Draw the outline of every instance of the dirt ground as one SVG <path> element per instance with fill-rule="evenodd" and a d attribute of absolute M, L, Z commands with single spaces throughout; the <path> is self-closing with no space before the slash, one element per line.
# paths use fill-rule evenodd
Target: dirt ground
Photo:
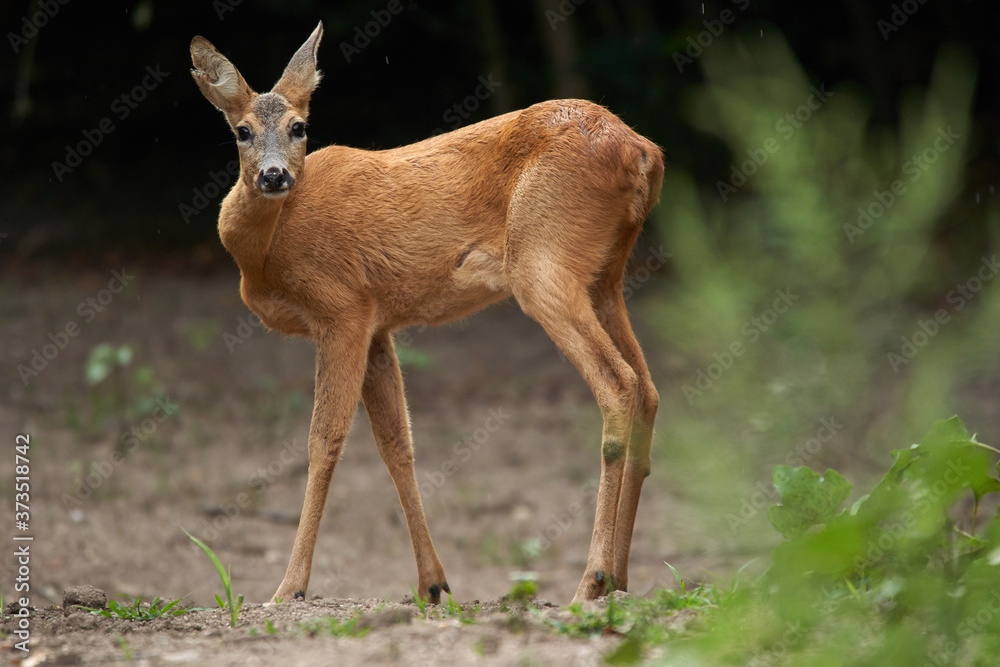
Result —
<path fill-rule="evenodd" d="M 317 600 L 279 605 L 245 605 L 238 628 L 230 629 L 225 611 L 193 611 L 178 617 L 144 621 L 109 620 L 80 611 L 69 613 L 53 608 L 35 613 L 35 624 L 45 628 L 30 657 L 13 662 L 21 667 L 40 665 L 110 664 L 120 662 L 147 665 L 206 664 L 245 667 L 272 665 L 366 665 L 439 663 L 497 665 L 522 664 L 597 665 L 622 642 L 616 632 L 583 640 L 558 633 L 546 624 L 573 621 L 572 613 L 544 600 L 529 606 L 501 608 L 502 602 L 470 602 L 466 608 L 477 610 L 468 622 L 431 611 L 426 618 L 414 605 L 386 602 L 375 599 L 339 599 L 335 601 Z M 368 632 L 359 637 L 332 637 L 325 628 L 331 616 L 341 623 L 353 618 Z M 667 617 L 663 623 L 680 630 L 697 618 L 697 612 L 687 609 Z M 594 611 L 604 608 L 606 598 L 586 605 Z M 12 639 L 1 649 L 10 656 Z"/>
<path fill-rule="evenodd" d="M 239 299 L 236 268 L 172 271 L 127 261 L 109 262 L 106 271 L 27 268 L 1 278 L 0 327 L 4 355 L 0 431 L 12 464 L 16 434 L 30 434 L 30 530 L 30 547 L 30 604 L 35 608 L 29 664 L 108 664 L 130 655 L 140 664 L 333 664 L 392 663 L 442 659 L 449 662 L 592 664 L 616 644 L 615 638 L 570 639 L 543 628 L 537 614 L 514 630 L 499 611 L 469 626 L 452 619 L 382 622 L 375 608 L 395 609 L 417 583 L 412 551 L 393 485 L 376 451 L 363 409 L 359 411 L 334 479 L 315 556 L 307 602 L 261 607 L 280 583 L 292 543 L 305 484 L 314 370 L 312 344 L 261 330 Z M 450 327 L 410 331 L 397 339 L 404 359 L 419 478 L 431 531 L 456 601 L 491 608 L 510 588 L 512 571 L 538 572 L 538 598 L 568 604 L 583 571 L 591 530 L 599 461 L 600 415 L 589 390 L 539 327 L 508 302 Z M 721 563 L 700 550 L 680 549 L 671 537 L 693 520 L 682 501 L 672 495 L 654 462 L 654 472 L 645 485 L 632 547 L 630 593 L 640 595 L 673 580 L 664 560 L 695 576 Z M 114 595 L 184 598 L 187 605 L 212 606 L 222 587 L 210 560 L 188 540 L 182 528 L 207 541 L 232 572 L 234 591 L 247 597 L 239 628 L 228 629 L 219 610 L 133 624 L 54 609 L 68 586 L 89 584 Z M 345 618 L 360 614 L 375 627 L 365 638 L 310 637 L 292 631 L 304 619 L 331 614 Z M 117 374 L 89 388 L 85 374 L 89 353 L 100 342 L 130 346 L 134 356 Z M 18 568 L 9 536 L 2 563 L 8 610 Z M 667 363 L 657 351 L 657 339 L 636 322 L 657 378 Z M 7 462 L 0 486 L 4 516 L 13 516 L 14 478 Z M 264 618 L 274 622 L 278 636 L 262 635 Z M 541 614 L 567 613 L 544 605 Z"/>

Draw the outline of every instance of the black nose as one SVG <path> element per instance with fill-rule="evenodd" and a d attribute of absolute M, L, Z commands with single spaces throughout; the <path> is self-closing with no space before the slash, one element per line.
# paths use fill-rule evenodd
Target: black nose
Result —
<path fill-rule="evenodd" d="M 279 190 L 291 187 L 296 182 L 287 169 L 275 167 L 270 167 L 258 175 L 257 182 L 258 187 L 264 191 L 272 191 Z"/>
<path fill-rule="evenodd" d="M 272 167 L 264 172 L 264 187 L 269 188 L 280 188 L 285 181 L 285 175 L 281 173 L 281 170 L 276 167 Z"/>

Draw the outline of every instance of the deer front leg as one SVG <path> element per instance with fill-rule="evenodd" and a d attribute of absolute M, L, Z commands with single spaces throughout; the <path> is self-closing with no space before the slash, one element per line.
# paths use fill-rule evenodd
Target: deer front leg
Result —
<path fill-rule="evenodd" d="M 362 397 L 369 416 L 378 450 L 394 482 L 405 516 L 411 539 L 418 571 L 417 595 L 431 603 L 439 603 L 443 592 L 450 593 L 441 563 L 434 547 L 423 510 L 414 468 L 414 457 L 402 377 L 391 336 L 388 332 L 379 332 L 373 337 L 368 355 L 368 364 L 362 391 Z"/>
<path fill-rule="evenodd" d="M 334 468 L 339 458 L 358 400 L 365 370 L 365 361 L 369 338 L 368 321 L 354 320 L 355 326 L 344 326 L 334 330 L 325 330 L 314 337 L 316 348 L 316 383 L 314 408 L 308 443 L 309 463 L 308 478 L 303 506 L 292 552 L 286 573 L 271 601 L 304 599 L 310 576 L 313 554 Z"/>

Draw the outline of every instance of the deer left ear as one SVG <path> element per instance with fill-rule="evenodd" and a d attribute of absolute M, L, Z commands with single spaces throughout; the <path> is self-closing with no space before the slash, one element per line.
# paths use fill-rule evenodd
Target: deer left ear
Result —
<path fill-rule="evenodd" d="M 304 115 L 308 115 L 308 105 L 312 94 L 322 78 L 322 74 L 317 68 L 317 57 L 318 49 L 323 32 L 321 21 L 307 40 L 292 57 L 279 81 L 275 85 L 272 91 L 283 96 L 297 109 Z"/>

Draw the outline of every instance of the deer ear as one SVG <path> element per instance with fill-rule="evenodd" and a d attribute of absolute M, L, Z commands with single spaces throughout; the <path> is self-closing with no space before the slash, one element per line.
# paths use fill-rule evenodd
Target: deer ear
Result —
<path fill-rule="evenodd" d="M 193 78 L 206 98 L 226 115 L 231 125 L 235 125 L 240 119 L 249 103 L 256 94 L 246 82 L 233 64 L 227 59 L 207 40 L 199 35 L 192 39 L 190 50 L 194 67 L 191 71 Z"/>
<path fill-rule="evenodd" d="M 304 116 L 308 114 L 308 106 L 311 95 L 321 80 L 322 74 L 317 68 L 317 52 L 323 32 L 321 21 L 307 40 L 292 57 L 281 78 L 275 85 L 272 91 L 283 96 Z"/>

